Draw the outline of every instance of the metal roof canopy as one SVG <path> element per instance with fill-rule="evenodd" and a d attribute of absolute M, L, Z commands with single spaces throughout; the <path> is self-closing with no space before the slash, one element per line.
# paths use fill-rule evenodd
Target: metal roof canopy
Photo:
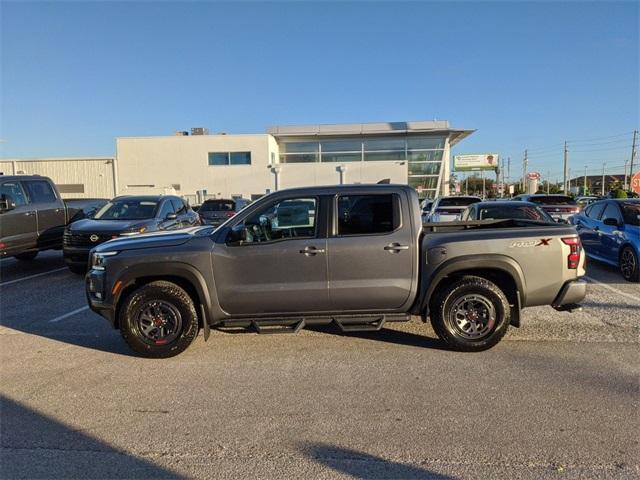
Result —
<path fill-rule="evenodd" d="M 390 134 L 415 134 L 419 133 L 446 134 L 450 137 L 450 144 L 454 145 L 476 130 L 450 128 L 448 120 L 429 121 L 383 122 L 351 124 L 321 124 L 305 125 L 275 126 L 267 128 L 267 133 L 277 137 L 334 136 L 371 135 Z"/>

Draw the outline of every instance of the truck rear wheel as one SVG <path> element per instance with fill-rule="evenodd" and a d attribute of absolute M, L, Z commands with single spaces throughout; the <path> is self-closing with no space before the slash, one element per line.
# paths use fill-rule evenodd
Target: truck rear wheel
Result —
<path fill-rule="evenodd" d="M 431 322 L 436 334 L 452 348 L 461 351 L 481 351 L 491 348 L 499 342 L 507 331 L 510 321 L 510 308 L 508 300 L 500 288 L 490 281 L 486 279 L 474 276 L 464 276 L 449 285 L 435 298 L 430 311 Z"/>
<path fill-rule="evenodd" d="M 193 301 L 184 289 L 173 283 L 165 281 L 156 281 L 143 286 L 136 290 L 127 297 L 120 311 L 119 320 L 121 333 L 125 341 L 134 351 L 142 356 L 152 358 L 166 358 L 174 356 L 186 350 L 197 336 L 198 332 L 198 318 Z"/>

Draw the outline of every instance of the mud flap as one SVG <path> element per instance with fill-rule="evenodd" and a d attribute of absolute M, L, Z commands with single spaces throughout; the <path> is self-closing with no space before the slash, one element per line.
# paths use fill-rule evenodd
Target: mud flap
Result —
<path fill-rule="evenodd" d="M 205 342 L 207 341 L 210 335 L 210 328 L 207 317 L 206 316 L 204 307 L 201 303 L 200 306 L 200 312 L 202 320 L 203 326 L 203 333 Z"/>

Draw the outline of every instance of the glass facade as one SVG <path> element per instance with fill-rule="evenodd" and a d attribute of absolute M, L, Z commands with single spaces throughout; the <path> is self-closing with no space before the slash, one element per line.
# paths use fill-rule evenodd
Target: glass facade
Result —
<path fill-rule="evenodd" d="M 430 135 L 418 134 L 416 135 L 377 136 L 360 136 L 344 138 L 323 138 L 322 140 L 312 139 L 305 141 L 296 140 L 289 142 L 285 140 L 280 143 L 280 163 L 348 162 L 367 161 L 406 161 L 408 166 L 409 184 L 418 189 L 420 196 L 436 197 L 444 152 L 446 137 L 441 135 Z"/>

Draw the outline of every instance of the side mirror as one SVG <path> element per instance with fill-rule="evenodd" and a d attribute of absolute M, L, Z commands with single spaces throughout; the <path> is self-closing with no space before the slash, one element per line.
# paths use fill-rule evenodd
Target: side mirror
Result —
<path fill-rule="evenodd" d="M 173 220 L 177 219 L 178 215 L 175 213 L 168 213 L 166 217 L 165 216 L 165 220 Z"/>
<path fill-rule="evenodd" d="M 247 241 L 248 233 L 246 227 L 242 224 L 238 224 L 233 227 L 229 233 L 227 239 L 227 243 L 232 244 L 240 244 Z"/>
<path fill-rule="evenodd" d="M 10 196 L 6 195 L 2 195 L 0 198 L 0 211 L 3 212 L 12 210 L 16 208 L 16 207 L 15 203 Z"/>
<path fill-rule="evenodd" d="M 617 219 L 611 218 L 605 218 L 603 221 L 604 224 L 610 226 L 619 227 L 620 225 Z"/>

